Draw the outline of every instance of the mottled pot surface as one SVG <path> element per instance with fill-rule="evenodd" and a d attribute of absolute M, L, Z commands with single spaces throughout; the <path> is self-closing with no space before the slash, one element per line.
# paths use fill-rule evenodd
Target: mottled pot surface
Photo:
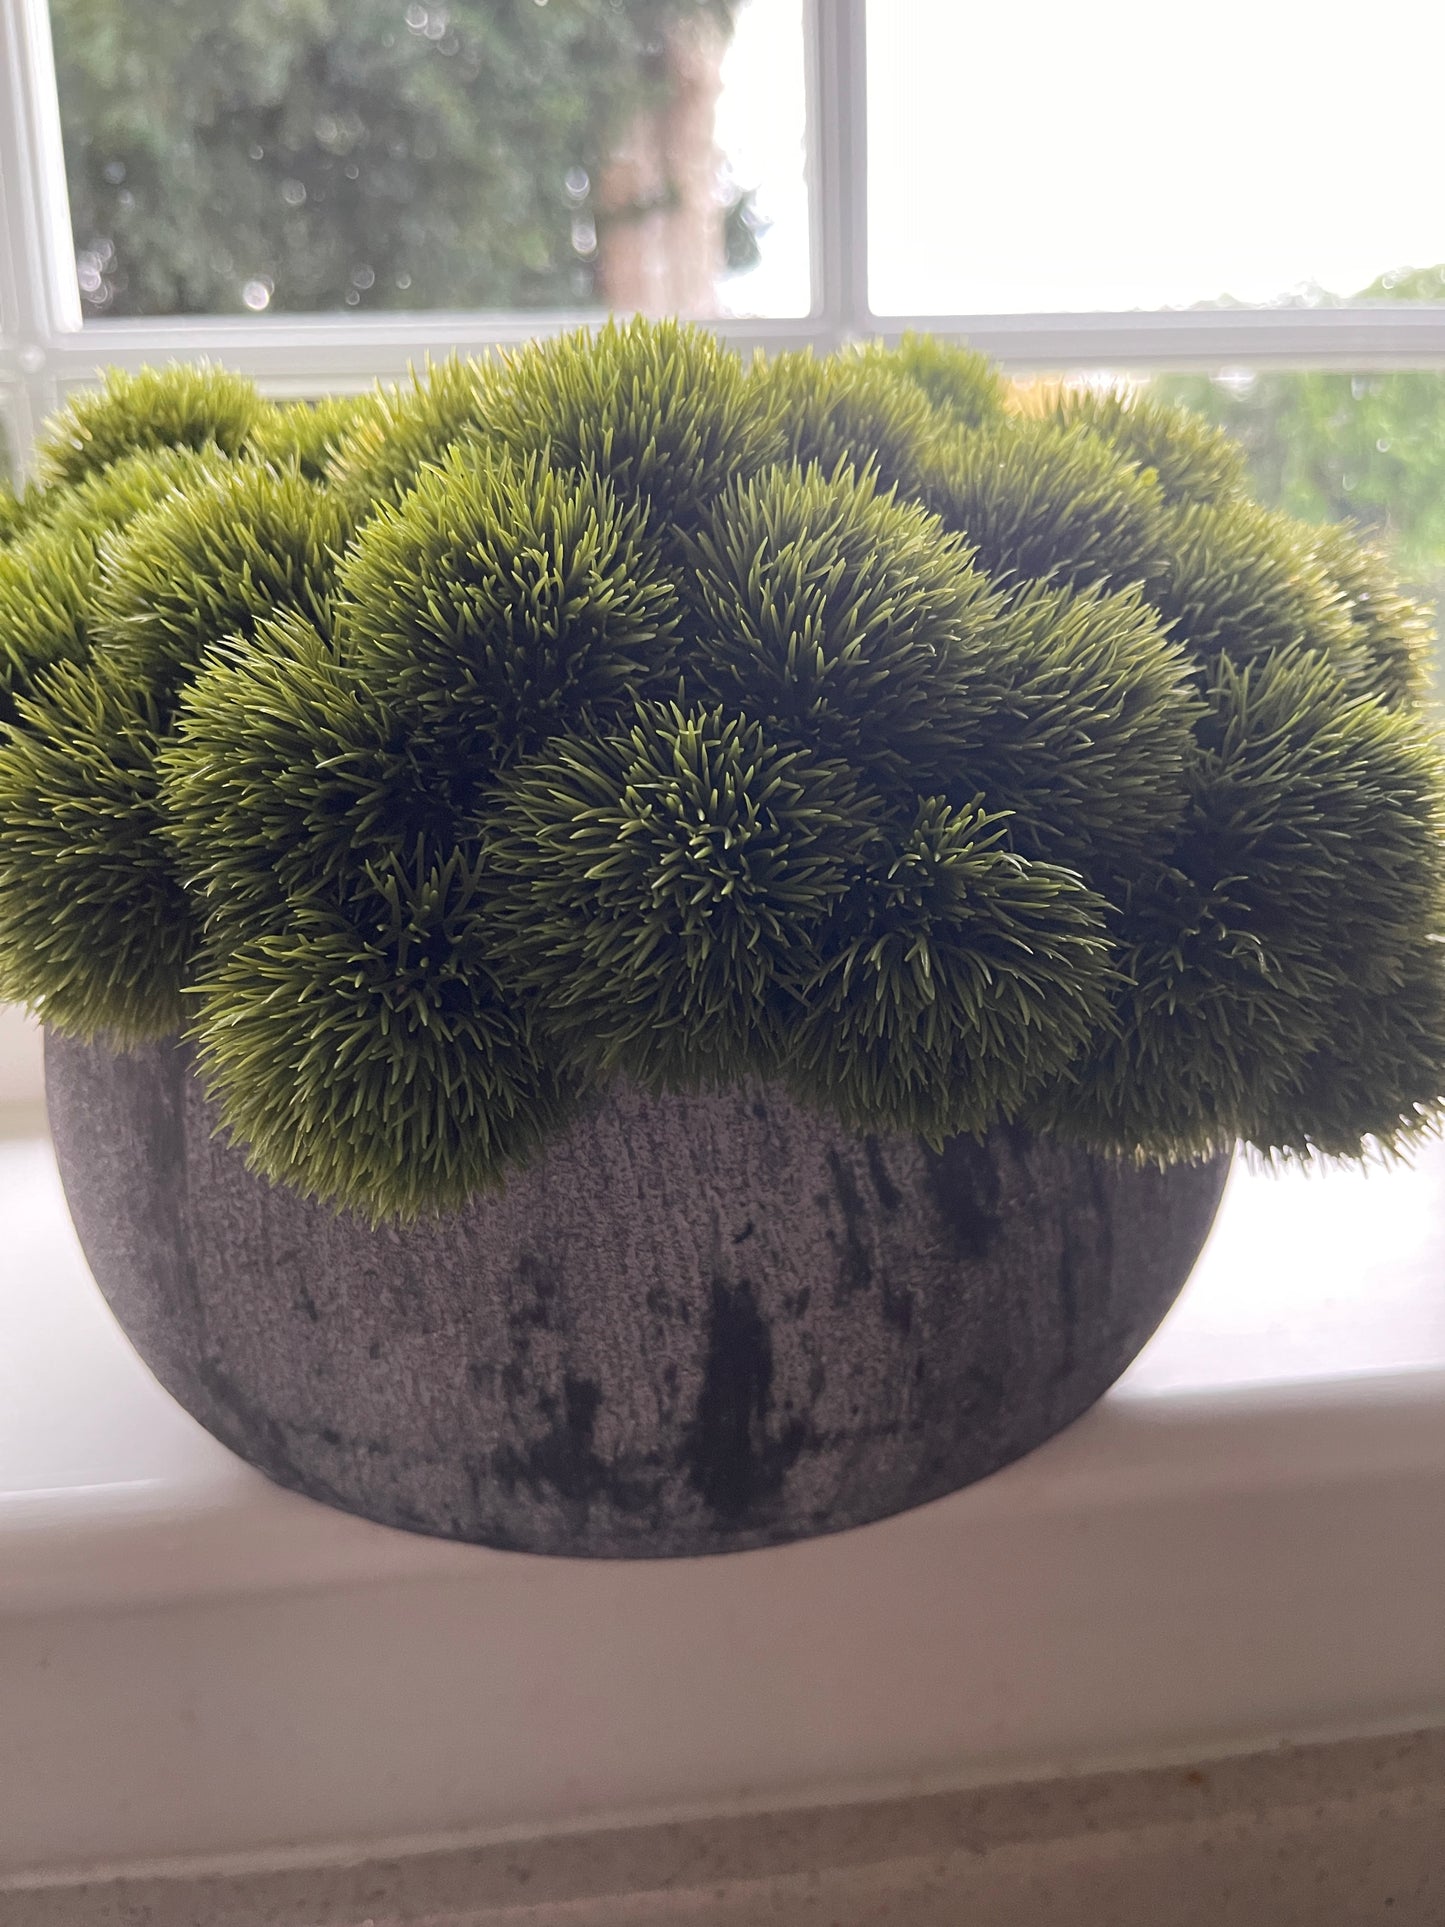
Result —
<path fill-rule="evenodd" d="M 89 1262 L 118 1319 L 158 1378 L 214 1434 L 282 1484 L 394 1526 L 554 1555 L 653 1557 L 744 1549 L 842 1529 L 927 1501 L 984 1476 L 1046 1439 L 1090 1406 L 1136 1355 L 1186 1280 L 1215 1213 L 1228 1160 L 1162 1172 L 1113 1163 L 1012 1132 L 932 1150 L 910 1137 L 856 1135 L 769 1087 L 658 1099 L 616 1086 L 505 1185 L 450 1219 L 375 1230 L 256 1178 L 220 1137 L 184 1046 L 164 1043 L 124 1056 L 52 1037 L 46 1041 L 49 1111 L 67 1197 Z"/>

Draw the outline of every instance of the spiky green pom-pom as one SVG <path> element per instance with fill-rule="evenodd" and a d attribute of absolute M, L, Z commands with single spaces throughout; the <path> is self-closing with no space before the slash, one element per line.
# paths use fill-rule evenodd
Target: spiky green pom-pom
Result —
<path fill-rule="evenodd" d="M 528 1013 L 509 1000 L 496 981 L 483 931 L 477 855 L 460 848 L 377 865 L 358 877 L 345 910 L 305 899 L 293 907 L 284 929 L 249 940 L 213 961 L 199 981 L 195 1030 L 201 1069 L 226 1125 L 244 1145 L 249 1163 L 270 1178 L 375 1220 L 457 1209 L 532 1151 L 563 1117 L 570 1099 L 554 1065 L 537 1047 Z"/>
<path fill-rule="evenodd" d="M 804 1097 L 827 1106 L 861 1129 L 918 1132 L 936 1143 L 949 1133 L 980 1133 L 1014 1116 L 1042 1080 L 1063 1071 L 1108 1019 L 1109 956 L 1099 901 L 1072 871 L 1020 857 L 1008 848 L 1005 823 L 974 803 L 957 810 L 937 798 L 921 804 L 911 825 L 891 838 L 839 905 L 820 941 L 821 961 L 801 1000 L 790 1063 L 792 1081 Z"/>
<path fill-rule="evenodd" d="M 1353 697 L 1328 662 L 1299 649 L 1242 669 L 1222 658 L 1210 676 L 1188 814 L 1166 865 L 1133 895 L 1124 924 L 1121 966 L 1130 982 L 1117 1007 L 1117 1035 L 1063 1095 L 1049 1121 L 1056 1127 L 1168 1158 L 1218 1151 L 1239 1137 L 1279 1143 L 1278 1119 L 1305 1063 L 1329 1042 L 1342 1000 L 1384 1005 L 1440 921 L 1441 784 L 1438 753 L 1418 720 L 1369 698 Z M 1394 1117 L 1396 1131 L 1408 1135 L 1418 1108 L 1418 1086 L 1435 1075 L 1424 1026 L 1426 1058 L 1410 1064 L 1402 1035 L 1392 1066 L 1357 1063 L 1355 1075 L 1375 1091 L 1374 1118 Z"/>
<path fill-rule="evenodd" d="M 358 520 L 379 504 L 399 502 L 425 466 L 441 461 L 452 448 L 479 440 L 486 417 L 485 389 L 488 372 L 484 364 L 453 355 L 412 375 L 407 385 L 379 389 L 356 404 L 353 420 L 338 441 L 325 473 L 329 485 Z"/>
<path fill-rule="evenodd" d="M 1445 1109 L 1445 910 L 1442 906 L 1431 933 L 1399 954 L 1387 992 L 1350 985 L 1340 986 L 1331 1001 L 1319 1040 L 1252 1122 L 1252 1139 L 1261 1149 L 1290 1156 L 1366 1157 L 1372 1150 L 1395 1154 L 1409 1151 L 1420 1138 L 1439 1130 Z"/>
<path fill-rule="evenodd" d="M 775 1069 L 823 921 L 866 860 L 877 812 L 845 766 L 770 740 L 758 723 L 720 711 L 654 706 L 642 710 L 628 732 L 589 740 L 564 738 L 516 769 L 503 788 L 501 816 L 487 843 L 491 860 L 508 884 L 496 913 L 510 981 L 537 1001 L 545 1019 L 578 1062 L 602 1071 L 623 1070 L 646 1085 L 724 1084 L 750 1067 Z"/>
<path fill-rule="evenodd" d="M 817 358 L 810 349 L 757 359 L 749 375 L 749 386 L 759 420 L 771 435 L 781 436 L 783 458 L 804 466 L 815 464 L 829 475 L 843 465 L 874 472 L 885 487 L 899 486 L 906 495 L 918 495 L 927 475 L 927 457 L 941 430 L 937 412 L 923 391 L 882 357 L 853 354 Z"/>
<path fill-rule="evenodd" d="M 1244 497 L 1248 475 L 1243 451 L 1225 434 L 1190 411 L 1163 403 L 1149 396 L 1070 388 L 1059 396 L 1051 412 L 1054 420 L 1065 427 L 1082 426 L 1108 444 L 1121 455 L 1155 477 L 1165 500 L 1171 504 L 1205 503 L 1216 504 Z"/>
<path fill-rule="evenodd" d="M 328 620 L 337 556 L 348 529 L 343 512 L 323 491 L 297 475 L 238 463 L 203 479 L 139 517 L 110 551 L 95 594 L 95 626 L 102 647 L 134 678 L 157 691 L 173 692 L 201 664 L 208 649 L 233 634 L 249 634 L 260 620 L 292 606 L 323 626 Z"/>
<path fill-rule="evenodd" d="M 193 920 L 180 896 L 160 805 L 157 761 L 178 694 L 210 648 L 290 603 L 315 618 L 324 611 L 339 520 L 320 491 L 297 477 L 239 463 L 148 510 L 110 550 L 83 611 L 92 658 L 30 678 L 37 700 L 20 703 L 10 760 L 0 767 L 0 841 L 38 864 L 32 883 L 7 868 L 5 886 L 20 918 L 36 917 L 29 898 L 46 875 L 64 875 L 64 906 L 53 945 L 30 943 L 12 918 L 0 950 L 33 953 L 18 969 L 50 971 L 53 982 L 43 1006 L 58 1028 L 88 1035 L 106 1030 L 130 1038 L 163 1033 L 176 1025 L 179 986 L 194 946 Z M 61 949 L 74 958 L 62 979 L 57 968 Z M 38 1002 L 39 975 L 25 996 Z"/>
<path fill-rule="evenodd" d="M 1345 674 L 1363 674 L 1363 657 L 1341 593 L 1300 540 L 1298 524 L 1246 501 L 1219 506 L 1191 505 L 1166 512 L 1162 560 L 1151 588 L 1151 598 L 1189 653 L 1209 665 L 1222 655 L 1238 666 L 1265 661 L 1278 652 L 1304 646 L 1331 658 Z"/>
<path fill-rule="evenodd" d="M 0 548 L 10 544 L 22 533 L 28 524 L 30 513 L 30 503 L 16 491 L 4 477 L 0 475 Z"/>
<path fill-rule="evenodd" d="M 941 788 L 952 765 L 951 713 L 961 704 L 985 705 L 998 686 L 995 678 L 969 679 L 999 618 L 1001 599 L 969 564 L 969 551 L 922 508 L 884 495 L 870 476 L 780 467 L 726 491 L 690 549 L 683 668 L 689 691 L 744 712 L 868 773 L 874 782 L 918 795 L 917 784 Z"/>
<path fill-rule="evenodd" d="M 989 700 L 958 703 L 939 721 L 951 731 L 954 775 L 945 792 L 958 805 L 980 789 L 991 807 L 1008 810 L 1011 846 L 1025 855 L 1077 868 L 1094 887 L 1114 898 L 1168 849 L 1184 813 L 1196 724 L 1205 712 L 1192 686 L 1192 664 L 1136 589 L 1113 594 L 1091 589 L 1075 592 L 1030 583 L 1017 593 L 988 636 L 976 639 L 975 689 L 994 688 Z"/>
<path fill-rule="evenodd" d="M 997 577 L 1046 580 L 1065 586 L 1105 585 L 1118 589 L 1152 579 L 1159 565 L 1162 498 L 1154 480 L 1124 461 L 1086 428 L 1062 428 L 1050 422 L 1018 418 L 953 437 L 933 465 L 924 497 L 949 529 L 961 531 L 977 552 L 978 565 Z"/>
<path fill-rule="evenodd" d="M 1377 549 L 1366 545 L 1348 527 L 1300 529 L 1300 540 L 1336 592 L 1368 671 L 1362 680 L 1362 693 L 1374 693 L 1391 702 L 1420 704 L 1426 696 L 1436 630 L 1428 610 L 1401 592 L 1386 557 Z"/>
<path fill-rule="evenodd" d="M 58 488 L 34 496 L 23 537 L 0 551 L 0 728 L 15 725 L 17 699 L 33 690 L 38 675 L 55 662 L 85 660 L 96 642 L 94 593 L 105 549 L 117 530 L 188 482 L 213 471 L 214 457 L 183 449 L 159 449 L 125 457 L 72 488 Z"/>
<path fill-rule="evenodd" d="M 594 474 L 608 482 L 621 500 L 645 505 L 652 530 L 661 537 L 699 522 L 708 505 L 732 479 L 753 473 L 783 452 L 778 430 L 759 418 L 739 359 L 706 332 L 671 321 L 649 323 L 638 320 L 536 342 L 505 357 L 487 391 L 487 437 L 520 462 L 543 452 L 555 467 Z"/>
<path fill-rule="evenodd" d="M 254 637 L 219 645 L 180 695 L 171 734 L 159 755 L 167 845 L 203 909 L 212 950 L 283 928 L 286 903 L 302 898 L 341 906 L 357 868 L 423 847 L 444 848 L 473 812 L 473 781 L 446 746 L 403 724 L 394 708 L 340 659 L 336 645 L 296 610 L 257 625 Z"/>
<path fill-rule="evenodd" d="M 124 1044 L 173 1032 L 182 1020 L 181 992 L 197 931 L 159 837 L 160 817 L 153 746 L 160 721 L 153 701 L 103 662 L 61 664 L 42 678 L 38 692 L 20 703 L 20 725 L 0 747 L 0 998 L 26 1003 L 57 1031 L 89 1039 L 104 1034 Z"/>
<path fill-rule="evenodd" d="M 222 472 L 228 461 L 216 448 L 158 447 L 123 456 L 73 485 L 59 485 L 35 493 L 29 521 L 30 530 L 47 529 L 99 540 L 109 532 L 126 528 L 136 517 L 205 476 Z"/>
<path fill-rule="evenodd" d="M 340 452 L 369 406 L 368 399 L 350 395 L 266 406 L 259 414 L 247 438 L 243 452 L 250 458 L 276 466 L 295 468 L 308 480 L 327 481 Z"/>
<path fill-rule="evenodd" d="M 458 759 L 479 770 L 502 766 L 561 730 L 600 726 L 631 709 L 635 699 L 675 688 L 675 589 L 660 572 L 644 533 L 641 507 L 619 503 L 606 481 L 549 470 L 536 455 L 519 464 L 462 449 L 441 468 L 426 471 L 398 509 L 381 512 L 362 531 L 341 569 L 341 622 L 349 658 L 369 685 L 385 689 L 414 724 L 456 744 Z"/>
<path fill-rule="evenodd" d="M 97 564 L 95 540 L 82 534 L 70 535 L 40 528 L 0 551 L 0 740 L 18 722 L 18 700 L 32 692 L 38 677 L 57 662 L 83 660 L 89 651 L 89 592 Z"/>
<path fill-rule="evenodd" d="M 36 468 L 43 482 L 73 484 L 131 453 L 167 447 L 214 448 L 229 456 L 239 452 L 264 406 L 252 382 L 243 377 L 204 365 L 173 365 L 164 369 L 144 369 L 134 374 L 112 369 L 99 390 L 78 395 L 50 422 L 36 444 Z"/>
<path fill-rule="evenodd" d="M 1003 417 L 1007 409 L 1007 383 L 997 368 L 984 356 L 958 343 L 909 331 L 894 348 L 871 342 L 851 352 L 859 359 L 882 366 L 920 388 L 945 423 L 958 427 L 976 427 Z"/>

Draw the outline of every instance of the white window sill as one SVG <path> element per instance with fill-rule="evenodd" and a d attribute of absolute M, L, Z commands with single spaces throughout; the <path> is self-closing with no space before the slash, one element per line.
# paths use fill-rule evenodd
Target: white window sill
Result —
<path fill-rule="evenodd" d="M 983 1485 L 900 1518 L 812 1544 L 712 1561 L 612 1565 L 540 1560 L 424 1541 L 338 1515 L 274 1488 L 207 1437 L 152 1383 L 108 1318 L 71 1234 L 47 1144 L 0 1143 L 0 1788 L 0 1879 L 60 1868 L 315 1855 L 851 1799 L 1445 1723 L 1445 1149 L 1432 1146 L 1411 1170 L 1275 1178 L 1237 1169 L 1215 1235 L 1182 1302 L 1120 1387 L 1066 1435 Z"/>

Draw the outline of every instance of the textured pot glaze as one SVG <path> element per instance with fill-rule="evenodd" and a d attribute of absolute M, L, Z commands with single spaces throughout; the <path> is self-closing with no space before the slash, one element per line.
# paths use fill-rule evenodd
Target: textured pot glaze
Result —
<path fill-rule="evenodd" d="M 375 1230 L 255 1177 L 220 1136 L 184 1047 L 164 1043 L 126 1056 L 50 1037 L 46 1074 L 52 1127 L 70 1207 L 89 1262 L 118 1319 L 156 1376 L 209 1430 L 277 1481 L 328 1503 L 409 1529 L 541 1553 L 652 1558 L 749 1548 L 846 1528 L 939 1497 L 1019 1457 L 1083 1413 L 1132 1360 L 1184 1284 L 1213 1218 L 1228 1163 L 1143 1171 L 1009 1132 L 932 1151 L 911 1137 L 855 1135 L 770 1088 L 655 1099 L 621 1086 L 597 1102 L 504 1187 L 451 1218 Z"/>

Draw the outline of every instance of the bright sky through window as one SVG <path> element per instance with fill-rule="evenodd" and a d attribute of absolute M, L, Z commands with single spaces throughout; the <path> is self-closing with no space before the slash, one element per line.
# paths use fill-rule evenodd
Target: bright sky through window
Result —
<path fill-rule="evenodd" d="M 1348 297 L 1388 270 L 1445 262 L 1445 201 L 1440 182 L 1441 73 L 1445 70 L 1445 10 L 1410 0 L 1209 0 L 1012 0 L 1000 7 L 945 0 L 869 0 L 868 21 L 871 293 L 878 313 L 1129 310 L 1230 299 L 1263 304 L 1315 287 Z"/>

